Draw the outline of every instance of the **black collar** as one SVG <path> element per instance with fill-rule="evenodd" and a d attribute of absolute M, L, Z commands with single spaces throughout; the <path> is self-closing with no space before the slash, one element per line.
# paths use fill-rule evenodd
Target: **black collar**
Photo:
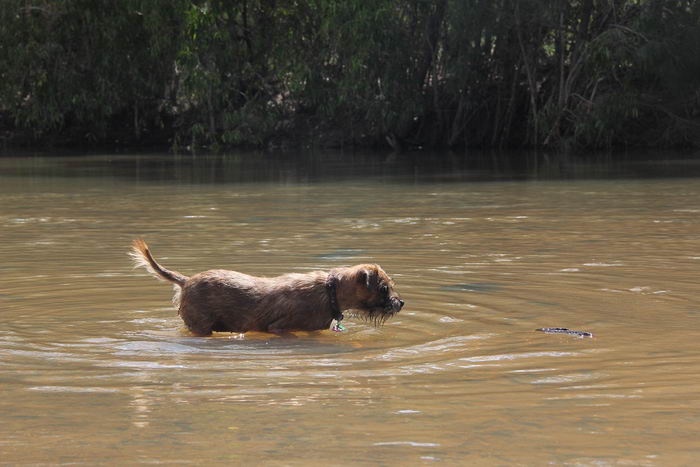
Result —
<path fill-rule="evenodd" d="M 330 271 L 326 283 L 326 287 L 328 295 L 330 305 L 332 318 L 336 320 L 338 323 L 343 320 L 344 317 L 342 312 L 339 307 L 337 299 L 337 287 L 339 280 L 337 276 Z"/>

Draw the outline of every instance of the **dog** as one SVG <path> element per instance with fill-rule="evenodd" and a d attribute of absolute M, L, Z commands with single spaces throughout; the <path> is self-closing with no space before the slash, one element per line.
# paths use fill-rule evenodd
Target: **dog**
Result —
<path fill-rule="evenodd" d="M 329 329 L 334 319 L 338 325 L 347 311 L 361 319 L 380 325 L 400 311 L 405 303 L 394 289 L 394 282 L 378 264 L 362 264 L 349 267 L 339 267 L 326 272 L 292 273 L 270 278 L 252 276 L 234 271 L 219 269 L 208 270 L 188 277 L 178 272 L 166 269 L 156 262 L 143 239 L 135 239 L 132 244 L 130 254 L 135 263 L 135 267 L 143 267 L 157 278 L 172 282 L 176 290 L 173 302 L 188 329 L 196 336 L 208 336 L 215 332 L 239 332 L 258 331 L 279 334 L 295 331 L 311 331 Z"/>

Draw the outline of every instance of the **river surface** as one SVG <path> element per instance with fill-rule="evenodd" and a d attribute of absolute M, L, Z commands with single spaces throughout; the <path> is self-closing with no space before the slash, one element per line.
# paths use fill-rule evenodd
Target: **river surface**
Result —
<path fill-rule="evenodd" d="M 227 156 L 124 155 L 0 157 L 0 464 L 395 465 L 696 465 L 700 460 L 700 236 L 700 159 L 580 163 L 548 160 L 507 165 L 491 161 L 476 163 L 462 156 L 306 155 L 291 157 L 248 154 Z M 208 339 L 190 336 L 171 305 L 172 287 L 132 267 L 126 251 L 135 237 L 144 237 L 161 264 L 189 275 L 210 268 L 228 268 L 259 276 L 308 271 L 366 262 L 378 262 L 393 277 L 406 305 L 399 315 L 379 328 L 348 318 L 345 332 L 298 333 L 294 336 L 218 333 Z M 541 327 L 562 327 L 594 333 L 592 338 L 543 334 Z"/>

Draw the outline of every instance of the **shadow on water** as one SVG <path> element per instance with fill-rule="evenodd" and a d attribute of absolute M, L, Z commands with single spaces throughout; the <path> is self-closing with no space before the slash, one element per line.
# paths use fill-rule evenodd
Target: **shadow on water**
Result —
<path fill-rule="evenodd" d="M 59 158 L 39 155 L 18 157 L 11 154 L 0 155 L 0 175 L 26 177 L 102 177 L 146 181 L 197 183 L 304 183 L 372 180 L 396 183 L 417 183 L 554 179 L 684 177 L 700 175 L 700 158 L 697 154 L 657 153 L 646 159 L 644 155 L 606 154 L 582 156 L 528 152 L 508 153 L 427 153 L 422 152 L 402 153 L 359 153 L 326 151 L 322 153 L 235 153 L 220 155 L 163 154 L 79 155 Z"/>
<path fill-rule="evenodd" d="M 211 338 L 205 339 L 186 336 L 174 338 L 170 335 L 159 336 L 147 333 L 136 333 L 125 340 L 117 342 L 108 342 L 107 346 L 114 351 L 118 351 L 126 355 L 141 356 L 150 355 L 167 357 L 176 354 L 211 354 L 219 357 L 234 356 L 278 356 L 287 354 L 308 355 L 330 355 L 347 353 L 353 351 L 352 347 L 345 345 L 339 339 L 331 340 L 318 331 L 317 333 L 292 333 L 281 335 L 276 335 L 264 333 L 248 333 L 243 335 L 224 333 L 215 333 Z"/>

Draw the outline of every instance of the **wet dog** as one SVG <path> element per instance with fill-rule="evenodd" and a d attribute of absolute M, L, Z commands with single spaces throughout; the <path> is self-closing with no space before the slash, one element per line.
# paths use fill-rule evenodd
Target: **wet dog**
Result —
<path fill-rule="evenodd" d="M 270 278 L 250 276 L 239 272 L 219 269 L 205 271 L 189 277 L 163 267 L 156 262 L 144 240 L 138 239 L 133 242 L 130 254 L 138 266 L 144 267 L 156 277 L 173 283 L 176 290 L 173 302 L 186 325 L 194 335 L 209 336 L 213 331 L 236 332 L 258 331 L 275 333 L 329 329 L 334 319 L 338 322 L 343 319 L 343 312 L 348 311 L 355 316 L 379 325 L 401 310 L 404 303 L 394 289 L 394 283 L 379 265 L 369 264 L 335 268 L 327 272 L 292 273 Z"/>

